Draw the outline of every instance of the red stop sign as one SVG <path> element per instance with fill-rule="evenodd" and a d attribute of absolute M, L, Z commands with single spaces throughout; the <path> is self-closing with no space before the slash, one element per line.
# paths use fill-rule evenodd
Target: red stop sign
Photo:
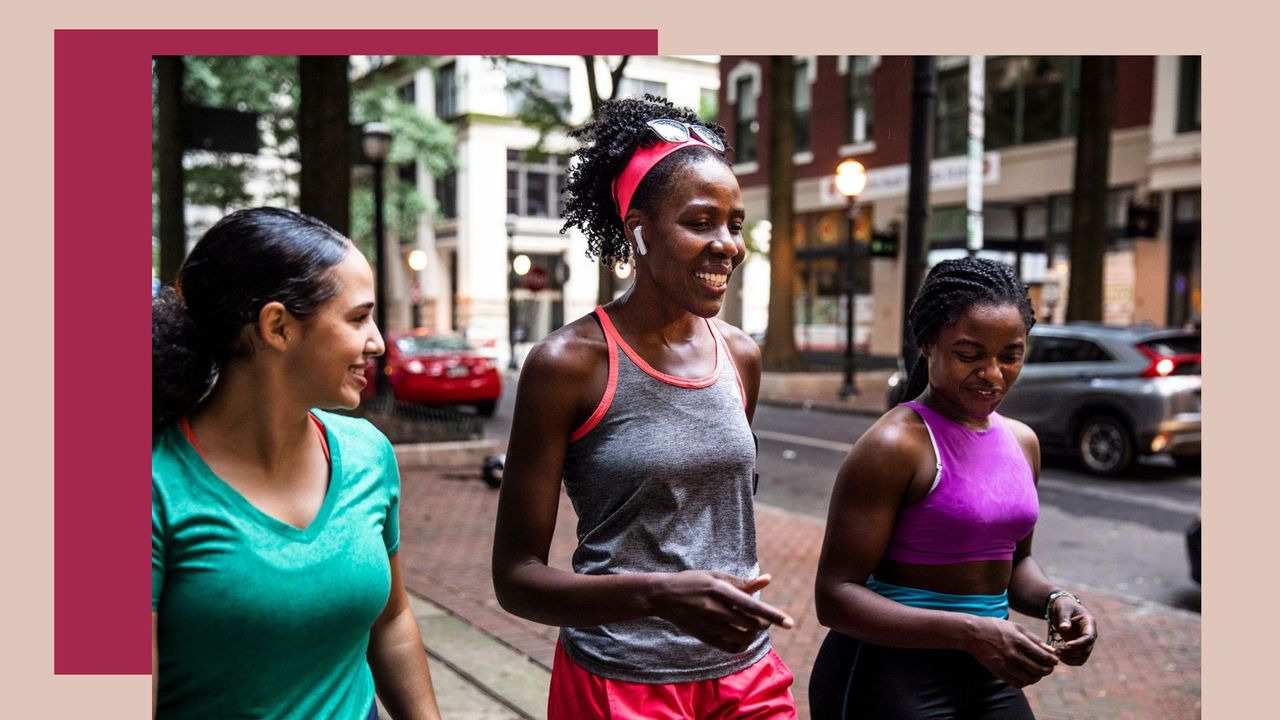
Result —
<path fill-rule="evenodd" d="M 548 272 L 543 267 L 532 267 L 524 277 L 524 286 L 531 291 L 539 291 L 547 288 L 549 277 Z"/>

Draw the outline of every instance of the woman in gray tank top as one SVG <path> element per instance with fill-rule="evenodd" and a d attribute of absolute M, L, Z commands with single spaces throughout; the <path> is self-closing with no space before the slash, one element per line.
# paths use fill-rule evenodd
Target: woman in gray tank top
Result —
<path fill-rule="evenodd" d="M 716 319 L 731 275 L 744 258 L 744 208 L 740 188 L 726 159 L 722 128 L 698 124 L 695 114 L 657 97 L 605 103 L 595 121 L 572 134 L 583 143 L 566 183 L 566 229 L 577 226 L 588 239 L 588 252 L 609 267 L 630 262 L 636 279 L 623 296 L 554 332 L 532 349 L 521 373 L 495 533 L 493 573 L 498 600 L 511 613 L 560 628 L 548 713 L 552 717 L 720 717 L 795 718 L 791 673 L 771 649 L 767 628 L 794 626 L 792 618 L 758 598 L 771 578 L 761 574 L 756 558 L 753 505 L 755 450 L 749 425 L 759 384 L 761 358 L 754 342 L 739 330 Z M 547 566 L 562 481 L 579 518 L 572 572 Z"/>

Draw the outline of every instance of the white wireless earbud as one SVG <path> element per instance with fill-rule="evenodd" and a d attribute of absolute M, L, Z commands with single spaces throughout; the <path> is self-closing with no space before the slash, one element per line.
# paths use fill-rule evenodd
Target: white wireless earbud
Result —
<path fill-rule="evenodd" d="M 642 236 L 642 230 L 641 226 L 636 226 L 633 231 L 637 246 L 638 251 L 640 255 L 647 255 L 647 249 Z"/>

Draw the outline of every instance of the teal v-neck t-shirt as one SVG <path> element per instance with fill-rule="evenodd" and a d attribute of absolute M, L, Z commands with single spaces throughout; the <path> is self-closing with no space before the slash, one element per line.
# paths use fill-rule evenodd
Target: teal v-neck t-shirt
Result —
<path fill-rule="evenodd" d="M 371 626 L 386 605 L 390 590 L 390 558 L 398 549 L 399 474 L 390 442 L 367 421 L 315 410 L 324 426 L 331 455 L 329 485 L 322 507 L 307 529 L 299 529 L 261 512 L 211 471 L 176 423 L 152 439 L 153 611 L 158 613 L 159 686 L 158 713 L 160 720 L 238 718 L 365 720 L 373 703 L 374 685 L 366 657 Z"/>

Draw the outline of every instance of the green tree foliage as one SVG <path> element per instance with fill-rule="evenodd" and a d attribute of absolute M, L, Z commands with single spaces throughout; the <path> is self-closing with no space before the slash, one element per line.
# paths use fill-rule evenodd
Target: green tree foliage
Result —
<path fill-rule="evenodd" d="M 284 159 L 297 159 L 296 123 L 293 114 L 298 104 L 297 59 L 285 56 L 190 56 L 182 58 L 182 93 L 182 104 L 231 109 L 260 113 L 259 129 L 263 155 L 275 155 L 279 162 L 261 163 L 250 157 L 235 153 L 213 152 L 183 152 L 185 166 L 183 194 L 187 205 L 217 207 L 223 214 L 247 206 L 254 201 L 247 188 L 253 180 L 265 185 L 268 199 L 282 205 L 296 205 L 294 183 Z M 153 60 L 153 188 L 159 188 L 158 166 L 158 81 Z M 160 235 L 159 195 L 153 190 L 153 235 Z M 200 233 L 204 228 L 190 227 L 188 233 Z"/>
<path fill-rule="evenodd" d="M 217 207 L 223 213 L 248 206 L 254 200 L 246 188 L 253 181 L 265 183 L 268 201 L 290 206 L 296 205 L 296 173 L 289 173 L 287 160 L 297 161 L 296 109 L 299 104 L 296 56 L 190 56 L 185 59 L 184 102 L 188 104 L 260 113 L 259 128 L 262 146 L 257 160 L 237 153 L 187 152 L 186 195 L 189 204 Z M 264 156 L 275 158 L 278 162 L 260 162 Z"/>
<path fill-rule="evenodd" d="M 185 196 L 188 205 L 216 207 L 223 215 L 256 202 L 249 189 L 255 181 L 265 188 L 268 202 L 294 208 L 298 202 L 296 166 L 298 160 L 297 115 L 300 99 L 297 56 L 186 56 L 184 60 L 183 103 L 258 113 L 262 149 L 257 157 L 235 153 L 186 151 Z M 352 122 L 357 125 L 376 120 L 389 124 L 394 137 L 388 164 L 393 167 L 416 163 L 436 178 L 456 164 L 455 131 L 444 121 L 421 114 L 414 105 L 403 101 L 397 91 L 416 71 L 433 65 L 430 57 L 372 58 L 369 72 L 354 82 L 352 94 Z M 412 239 L 421 213 L 433 210 L 434 199 L 424 197 L 412 183 L 401 181 L 397 172 L 387 172 L 387 231 L 404 240 Z M 360 168 L 353 179 L 352 236 L 367 256 L 372 256 L 372 190 L 367 166 Z M 158 201 L 153 197 L 153 228 L 159 228 Z M 273 157 L 279 162 L 261 162 Z"/>
<path fill-rule="evenodd" d="M 699 119 L 705 123 L 717 122 L 719 109 L 718 104 L 718 96 L 716 92 L 704 92 L 700 95 L 698 114 Z"/>
<path fill-rule="evenodd" d="M 485 59 L 496 69 L 504 73 L 506 79 L 504 88 L 508 96 L 517 100 L 514 116 L 524 125 L 537 130 L 538 136 L 533 147 L 527 150 L 530 159 L 536 161 L 546 156 L 545 141 L 552 132 L 567 132 L 575 127 L 570 123 L 571 103 L 568 96 L 549 92 L 531 65 L 503 56 L 489 56 Z"/>
<path fill-rule="evenodd" d="M 439 178 L 456 165 L 456 132 L 446 121 L 421 113 L 416 106 L 402 100 L 399 90 L 417 71 L 435 66 L 431 57 L 397 57 L 384 62 L 375 62 L 373 69 L 354 83 L 352 95 L 352 120 L 358 127 L 375 120 L 389 125 L 393 138 L 387 164 L 394 169 L 415 163 L 433 177 Z M 424 211 L 435 215 L 438 211 L 434 197 L 424 196 L 415 183 L 401 178 L 399 172 L 388 172 L 385 178 L 385 218 L 387 232 L 405 242 L 415 239 L 418 222 Z M 353 178 L 351 215 L 352 219 L 351 238 L 368 258 L 374 257 L 372 177 L 366 165 Z"/>

